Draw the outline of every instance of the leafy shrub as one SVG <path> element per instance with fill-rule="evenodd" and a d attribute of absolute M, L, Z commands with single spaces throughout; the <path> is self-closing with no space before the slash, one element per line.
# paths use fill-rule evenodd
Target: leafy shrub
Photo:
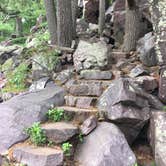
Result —
<path fill-rule="evenodd" d="M 81 132 L 78 136 L 80 142 L 84 142 L 83 141 L 84 138 L 82 133 Z"/>
<path fill-rule="evenodd" d="M 38 146 L 46 144 L 47 140 L 46 136 L 43 130 L 42 130 L 39 122 L 35 123 L 31 126 L 32 127 L 26 129 L 26 133 L 29 135 L 31 142 Z"/>
<path fill-rule="evenodd" d="M 28 75 L 29 69 L 28 70 L 28 65 L 24 63 L 20 64 L 17 68 L 15 68 L 13 72 L 7 73 L 7 78 L 8 82 L 7 85 L 3 91 L 14 92 L 22 91 L 26 89 L 26 80 Z"/>
<path fill-rule="evenodd" d="M 0 33 L 4 36 L 10 35 L 13 31 L 13 29 L 11 25 L 7 23 L 1 23 L 0 21 Z"/>
<path fill-rule="evenodd" d="M 22 44 L 20 45 L 25 44 L 27 38 L 25 37 L 20 37 L 16 38 L 12 40 L 12 44 Z"/>
<path fill-rule="evenodd" d="M 72 144 L 71 144 L 68 142 L 62 144 L 62 149 L 66 157 L 67 156 L 71 156 L 71 152 Z"/>
<path fill-rule="evenodd" d="M 55 109 L 50 109 L 46 114 L 49 120 L 52 121 L 56 122 L 61 121 L 64 117 L 64 110 L 59 108 L 53 108 Z"/>

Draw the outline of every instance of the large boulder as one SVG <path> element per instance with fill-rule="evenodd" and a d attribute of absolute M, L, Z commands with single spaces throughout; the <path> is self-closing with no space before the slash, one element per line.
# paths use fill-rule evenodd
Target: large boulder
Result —
<path fill-rule="evenodd" d="M 83 138 L 85 139 L 84 140 L 82 144 L 78 146 L 78 149 L 76 150 L 76 154 L 75 158 L 81 166 L 132 166 L 135 164 L 136 160 L 134 153 L 131 150 L 124 136 L 120 130 L 113 124 L 105 122 L 101 122 L 98 126 L 91 134 Z"/>
<path fill-rule="evenodd" d="M 31 126 L 34 122 L 42 121 L 46 120 L 46 116 L 45 115 L 49 108 L 53 106 L 63 105 L 64 101 L 64 97 L 65 93 L 63 89 L 54 85 L 52 85 L 40 91 L 34 92 L 28 92 L 24 94 L 14 97 L 11 99 L 1 104 L 0 105 L 0 117 L 1 121 L 0 126 L 0 153 L 4 153 L 7 149 L 17 142 L 25 140 L 27 137 L 24 132 L 24 129 Z"/>
<path fill-rule="evenodd" d="M 105 69 L 109 67 L 110 61 L 110 49 L 106 44 L 101 42 L 95 43 L 91 43 L 84 41 L 80 41 L 78 47 L 75 52 L 73 56 L 74 60 L 74 65 L 77 72 L 78 70 L 78 72 L 84 69 Z"/>
<path fill-rule="evenodd" d="M 150 33 L 146 34 L 143 38 L 139 39 L 137 45 L 137 51 L 139 54 L 140 59 L 143 64 L 147 66 L 153 66 L 157 65 L 157 57 L 154 46 L 155 46 L 155 35 L 154 37 L 151 31 Z"/>
<path fill-rule="evenodd" d="M 159 166 L 166 166 L 166 112 L 162 111 L 158 111 L 160 112 L 153 112 L 150 124 L 150 140 L 154 154 L 155 158 L 156 165 Z"/>
<path fill-rule="evenodd" d="M 121 78 L 112 82 L 110 85 L 104 92 L 100 97 L 97 104 L 101 118 L 105 118 L 115 122 L 123 131 L 129 143 L 132 143 L 136 138 L 142 129 L 145 124 L 146 124 L 150 117 L 150 111 L 151 107 L 155 109 L 160 109 L 162 108 L 162 104 L 153 96 L 145 92 L 134 85 L 129 79 Z"/>

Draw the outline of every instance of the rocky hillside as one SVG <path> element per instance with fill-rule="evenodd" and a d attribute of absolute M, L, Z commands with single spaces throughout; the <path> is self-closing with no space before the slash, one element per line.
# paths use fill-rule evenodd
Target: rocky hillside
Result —
<path fill-rule="evenodd" d="M 138 1 L 140 7 L 142 24 L 141 36 L 137 43 L 137 49 L 128 53 L 122 51 L 122 45 L 124 36 L 125 8 L 125 4 L 123 0 L 116 0 L 111 6 L 106 4 L 107 8 L 106 14 L 106 26 L 101 36 L 98 35 L 98 26 L 96 23 L 98 8 L 98 0 L 94 4 L 90 1 L 87 2 L 84 19 L 77 19 L 77 39 L 72 44 L 72 48 L 54 46 L 44 37 L 47 36 L 47 29 L 41 29 L 29 36 L 24 45 L 16 45 L 4 40 L 0 45 L 0 63 L 1 67 L 0 80 L 1 93 L 0 100 L 0 165 L 5 166 L 87 166 L 166 166 L 166 109 L 163 102 L 158 97 L 160 83 L 159 82 L 159 68 L 157 56 L 155 49 L 155 38 L 153 30 L 153 24 L 149 14 L 150 6 L 146 1 Z M 43 38 L 38 38 L 38 33 L 43 34 Z M 92 17 L 91 12 L 96 16 Z"/>

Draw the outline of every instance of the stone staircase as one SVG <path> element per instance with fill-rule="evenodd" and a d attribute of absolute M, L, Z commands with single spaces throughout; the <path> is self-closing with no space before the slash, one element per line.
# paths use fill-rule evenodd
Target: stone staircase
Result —
<path fill-rule="evenodd" d="M 82 79 L 77 79 L 70 85 L 66 85 L 67 93 L 65 97 L 65 105 L 56 108 L 64 110 L 64 114 L 68 121 L 65 121 L 53 123 L 45 123 L 41 126 L 47 137 L 49 141 L 50 141 L 56 145 L 55 147 L 37 147 L 33 145 L 22 145 L 12 149 L 13 157 L 18 163 L 28 164 L 28 166 L 56 166 L 63 165 L 74 166 L 74 160 L 71 164 L 64 162 L 66 158 L 61 148 L 61 144 L 65 142 L 70 141 L 74 138 L 80 134 L 80 125 L 82 125 L 84 121 L 93 115 L 94 117 L 98 117 L 98 111 L 96 107 L 97 101 L 100 96 L 110 83 L 110 80 L 104 79 L 106 80 L 94 79 Z"/>

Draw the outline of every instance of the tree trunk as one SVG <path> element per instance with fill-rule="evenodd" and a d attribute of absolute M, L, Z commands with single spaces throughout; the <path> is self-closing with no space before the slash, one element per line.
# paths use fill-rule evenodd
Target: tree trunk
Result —
<path fill-rule="evenodd" d="M 72 0 L 72 20 L 73 26 L 72 27 L 73 33 L 72 31 L 73 35 L 73 41 L 76 37 L 76 22 L 77 18 L 78 4 L 78 0 Z"/>
<path fill-rule="evenodd" d="M 72 28 L 73 30 L 72 25 L 73 25 L 72 20 L 71 2 L 71 1 L 72 0 L 57 0 L 57 31 L 58 41 L 58 45 L 64 47 L 71 47 L 72 40 L 73 34 Z"/>
<path fill-rule="evenodd" d="M 155 48 L 159 64 L 160 68 L 160 72 L 159 87 L 159 96 L 160 100 L 164 103 L 166 103 L 166 18 L 166 14 L 165 10 L 166 2 L 165 0 L 149 0 L 149 1 L 151 4 L 151 13 L 153 25 L 154 32 L 156 39 L 155 44 Z M 158 160 L 157 163 L 155 164 L 158 164 Z"/>
<path fill-rule="evenodd" d="M 101 35 L 104 29 L 105 23 L 105 0 L 100 0 L 99 5 L 99 34 Z"/>
<path fill-rule="evenodd" d="M 48 27 L 50 34 L 51 44 L 55 45 L 56 43 L 57 45 L 57 25 L 56 12 L 54 0 L 44 0 L 45 7 L 46 11 L 46 15 L 48 26 Z"/>
<path fill-rule="evenodd" d="M 139 40 L 140 30 L 140 17 L 139 10 L 136 4 L 135 0 L 126 0 L 126 13 L 125 30 L 125 34 L 124 39 L 123 50 L 126 52 L 135 51 L 136 49 L 136 45 L 138 38 Z"/>
<path fill-rule="evenodd" d="M 20 37 L 23 35 L 23 29 L 22 18 L 18 16 L 16 18 L 16 35 Z"/>

